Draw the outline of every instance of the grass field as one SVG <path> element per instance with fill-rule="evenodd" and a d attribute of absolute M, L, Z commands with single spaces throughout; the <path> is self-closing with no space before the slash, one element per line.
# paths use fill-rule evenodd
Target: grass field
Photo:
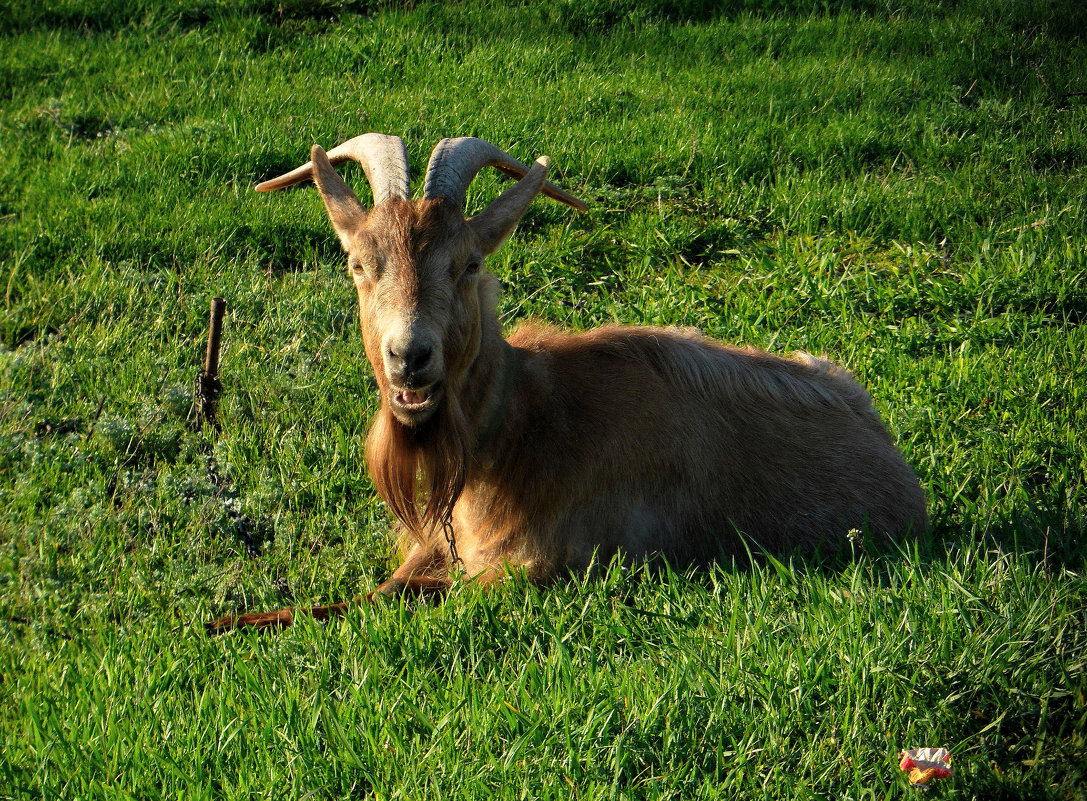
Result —
<path fill-rule="evenodd" d="M 453 3 L 310 0 L 9 0 L 0 18 L 0 798 L 918 798 L 896 766 L 900 748 L 949 746 L 957 772 L 931 798 L 1087 799 L 1087 33 L 1087 8 L 1078 2 L 755 2 L 526 0 L 507 9 L 492 0 Z M 353 290 L 315 190 L 255 195 L 253 184 L 305 161 L 311 143 L 329 146 L 370 129 L 403 136 L 418 180 L 431 148 L 442 136 L 480 135 L 525 160 L 550 154 L 558 181 L 593 206 L 586 216 L 541 199 L 489 267 L 506 285 L 501 311 L 506 324 L 533 317 L 579 329 L 607 322 L 692 325 L 729 342 L 826 354 L 850 368 L 869 389 L 929 495 L 933 534 L 894 551 L 857 544 L 852 558 L 798 560 L 669 576 L 615 569 L 541 590 L 512 581 L 490 595 L 459 586 L 442 607 L 360 609 L 329 625 L 306 622 L 278 636 L 205 637 L 200 622 L 222 613 L 346 599 L 370 588 L 395 565 L 389 518 L 367 478 L 361 448 L 377 390 L 361 351 Z M 187 419 L 212 296 L 226 297 L 221 433 L 191 431 Z M 468 208 L 480 209 L 502 182 L 485 174 L 471 188 Z M 361 169 L 343 170 L 363 194 Z"/>

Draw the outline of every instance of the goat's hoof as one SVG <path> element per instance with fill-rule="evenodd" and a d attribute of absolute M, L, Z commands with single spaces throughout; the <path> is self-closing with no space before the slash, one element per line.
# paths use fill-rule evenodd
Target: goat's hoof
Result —
<path fill-rule="evenodd" d="M 232 615 L 226 615 L 204 623 L 205 632 L 210 636 L 217 635 L 233 629 L 236 624 L 236 617 Z"/>

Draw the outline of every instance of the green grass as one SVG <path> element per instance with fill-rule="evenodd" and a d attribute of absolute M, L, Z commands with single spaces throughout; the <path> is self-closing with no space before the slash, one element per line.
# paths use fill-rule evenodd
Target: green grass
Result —
<path fill-rule="evenodd" d="M 0 797 L 915 798 L 896 766 L 899 748 L 945 745 L 952 750 L 957 776 L 932 791 L 939 798 L 1087 799 L 1087 389 L 1087 15 L 1079 3 L 884 2 L 525 2 L 507 11 L 486 0 L 445 3 L 86 0 L 14 1 L 0 16 Z M 613 569 L 541 590 L 512 581 L 490 595 L 459 587 L 441 608 L 390 605 L 269 637 L 205 638 L 200 622 L 223 612 L 342 600 L 374 586 L 394 565 L 388 516 L 365 474 L 362 441 L 376 398 L 339 249 L 313 190 L 256 196 L 252 184 L 301 163 L 313 142 L 327 146 L 371 129 L 404 137 L 418 182 L 431 147 L 443 136 L 480 135 L 525 159 L 550 154 L 560 182 L 593 205 L 586 216 L 540 199 L 489 267 L 507 285 L 500 312 L 509 324 L 532 317 L 580 329 L 607 322 L 693 325 L 730 342 L 825 354 L 850 367 L 868 387 L 931 498 L 933 534 L 896 552 L 860 547 L 854 557 L 675 575 Z M 185 424 L 213 295 L 227 297 L 221 434 L 207 433 L 221 481 L 208 479 L 205 440 Z M 488 174 L 468 194 L 478 210 L 501 186 Z M 365 197 L 361 169 L 344 170 Z"/>

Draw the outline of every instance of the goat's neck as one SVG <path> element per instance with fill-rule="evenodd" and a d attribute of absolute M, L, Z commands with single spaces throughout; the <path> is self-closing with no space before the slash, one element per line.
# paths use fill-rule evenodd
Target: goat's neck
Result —
<path fill-rule="evenodd" d="M 474 456 L 481 457 L 490 449 L 508 414 L 510 399 L 519 368 L 520 355 L 501 335 L 499 328 L 495 326 L 486 328 L 479 356 L 472 368 L 467 387 L 467 396 L 470 424 L 473 432 Z"/>

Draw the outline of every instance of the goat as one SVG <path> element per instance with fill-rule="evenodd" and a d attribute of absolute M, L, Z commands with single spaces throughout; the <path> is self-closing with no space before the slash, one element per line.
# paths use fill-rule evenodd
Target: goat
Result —
<path fill-rule="evenodd" d="M 438 593 L 451 586 L 455 567 L 479 583 L 494 582 L 512 569 L 539 583 L 621 552 L 630 561 L 661 555 L 675 563 L 744 556 L 744 538 L 773 553 L 810 545 L 834 549 L 852 528 L 895 537 L 927 527 L 924 492 L 876 412 L 869 394 L 841 367 L 803 353 L 787 358 L 710 341 L 691 329 L 609 326 L 577 334 L 525 323 L 504 339 L 496 313 L 499 283 L 482 265 L 510 234 L 535 196 L 542 193 L 584 212 L 586 205 L 545 180 L 549 161 L 541 156 L 530 169 L 483 139 L 443 139 L 430 156 L 422 200 L 410 201 L 406 150 L 398 137 L 371 133 L 353 139 L 327 153 L 314 145 L 309 163 L 257 187 L 258 192 L 279 189 L 313 177 L 344 250 L 357 292 L 365 353 L 375 371 L 381 401 L 366 442 L 367 465 L 377 490 L 400 522 L 404 559 L 392 576 L 367 597 Z M 477 215 L 464 218 L 466 188 L 486 165 L 519 180 Z M 368 212 L 333 167 L 347 160 L 360 162 L 373 190 L 374 205 Z M 208 630 L 291 624 L 294 609 L 213 620 Z M 344 612 L 347 603 L 306 610 L 319 619 Z"/>

